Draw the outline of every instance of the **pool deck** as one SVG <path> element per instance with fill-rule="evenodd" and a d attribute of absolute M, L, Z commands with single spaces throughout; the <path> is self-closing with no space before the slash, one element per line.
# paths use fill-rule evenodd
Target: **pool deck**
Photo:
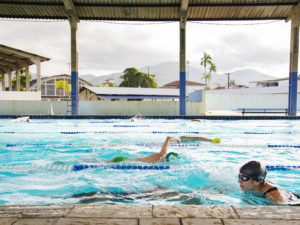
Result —
<path fill-rule="evenodd" d="M 300 207 L 284 206 L 230 206 L 194 205 L 10 205 L 6 206 L 0 206 L 0 225 L 33 225 L 37 224 L 46 225 L 98 225 L 102 224 L 115 225 L 193 225 L 199 224 L 204 225 L 272 225 L 300 225 Z"/>

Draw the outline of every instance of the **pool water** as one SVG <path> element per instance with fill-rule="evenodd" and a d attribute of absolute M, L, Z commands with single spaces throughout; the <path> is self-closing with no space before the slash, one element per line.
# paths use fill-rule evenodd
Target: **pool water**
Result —
<path fill-rule="evenodd" d="M 181 119 L 174 120 L 158 119 L 140 119 L 135 122 L 115 119 L 107 120 L 42 120 L 34 119 L 27 123 L 17 123 L 8 119 L 1 119 L 0 127 L 0 205 L 15 204 L 154 204 L 183 205 L 189 204 L 204 205 L 258 205 L 273 204 L 250 193 L 244 193 L 240 190 L 237 178 L 239 167 L 250 160 L 258 160 L 270 166 L 300 166 L 300 120 L 203 120 L 199 123 Z M 168 150 L 179 153 L 181 159 L 151 165 L 137 162 L 109 163 L 105 160 L 116 156 L 137 157 L 143 157 L 159 151 L 164 141 L 167 136 L 179 137 L 184 136 L 199 136 L 209 138 L 221 138 L 222 142 L 218 144 L 206 142 L 183 142 L 179 145 L 175 143 L 169 146 Z M 285 170 L 272 170 L 268 172 L 268 180 L 290 191 L 300 192 L 300 168 Z M 101 168 L 90 168 L 72 172 L 73 165 L 101 165 Z M 147 169 L 132 169 L 134 168 L 149 168 Z"/>

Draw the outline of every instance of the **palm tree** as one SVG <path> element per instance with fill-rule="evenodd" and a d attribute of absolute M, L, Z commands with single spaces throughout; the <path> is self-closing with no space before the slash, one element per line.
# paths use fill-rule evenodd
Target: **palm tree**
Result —
<path fill-rule="evenodd" d="M 212 69 L 215 69 L 216 71 L 216 67 L 215 65 L 212 61 L 212 57 L 208 54 L 204 52 L 203 53 L 203 57 L 201 59 L 200 66 L 201 64 L 204 68 L 204 73 L 202 77 L 202 79 L 205 79 L 206 87 L 208 84 L 208 83 L 211 79 L 211 73 Z M 211 72 L 207 73 L 207 66 L 210 65 L 210 71 Z"/>
<path fill-rule="evenodd" d="M 209 63 L 210 66 L 213 62 L 212 61 L 212 57 L 208 54 L 204 52 L 203 53 L 203 58 L 201 58 L 201 60 L 200 64 L 203 66 L 204 66 L 205 71 L 205 75 L 207 73 L 206 68 Z"/>
<path fill-rule="evenodd" d="M 211 63 L 210 66 L 209 70 L 212 75 L 212 72 L 217 72 L 217 69 L 215 64 L 213 63 Z"/>

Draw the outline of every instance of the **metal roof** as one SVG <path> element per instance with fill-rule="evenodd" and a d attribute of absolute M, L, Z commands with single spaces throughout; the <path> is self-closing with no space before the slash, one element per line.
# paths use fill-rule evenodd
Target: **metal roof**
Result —
<path fill-rule="evenodd" d="M 41 62 L 50 60 L 50 58 L 31 53 L 17 49 L 4 45 L 0 44 L 0 71 L 6 72 L 11 71 L 15 71 L 16 69 L 35 64 L 34 59 L 39 59 L 40 61 Z"/>
<path fill-rule="evenodd" d="M 286 77 L 282 78 L 278 78 L 266 80 L 256 81 L 252 81 L 248 83 L 265 83 L 274 82 L 278 81 L 289 80 L 289 77 Z M 299 74 L 297 79 L 300 80 L 300 76 Z"/>
<path fill-rule="evenodd" d="M 55 75 L 44 77 L 41 78 L 41 82 L 45 82 L 56 79 L 71 79 L 71 75 L 65 74 L 58 74 L 60 75 Z M 83 83 L 85 84 L 83 85 L 92 85 L 91 83 L 79 77 L 78 80 Z M 31 89 L 35 87 L 36 85 L 36 79 L 33 79 L 30 83 L 30 87 Z"/>
<path fill-rule="evenodd" d="M 139 21 L 179 21 L 180 15 L 181 0 L 73 0 L 77 17 L 81 20 L 116 20 Z M 187 12 L 187 20 L 247 20 L 270 19 L 285 19 L 289 16 L 291 9 L 300 2 L 297 0 L 189 0 Z M 62 20 L 67 19 L 70 8 L 64 6 L 73 2 L 70 0 L 0 0 L 0 17 L 5 18 L 51 19 L 57 19 Z"/>
<path fill-rule="evenodd" d="M 89 90 L 97 95 L 115 95 L 134 96 L 179 96 L 179 89 L 174 89 L 154 88 L 136 88 L 116 87 L 103 87 L 85 86 L 87 87 L 82 87 Z"/>

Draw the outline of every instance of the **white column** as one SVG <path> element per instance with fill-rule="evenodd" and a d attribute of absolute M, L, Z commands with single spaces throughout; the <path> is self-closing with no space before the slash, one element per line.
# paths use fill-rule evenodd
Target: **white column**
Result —
<path fill-rule="evenodd" d="M 29 74 L 29 66 L 27 66 L 25 67 L 26 73 L 26 91 L 30 91 L 30 87 Z"/>
<path fill-rule="evenodd" d="M 8 79 L 9 91 L 12 91 L 12 80 L 11 71 L 9 71 L 8 74 Z"/>
<path fill-rule="evenodd" d="M 5 91 L 5 72 L 3 72 L 2 75 L 2 91 Z"/>
<path fill-rule="evenodd" d="M 14 90 L 19 91 L 20 91 L 20 77 L 19 68 L 17 68 L 16 71 L 16 89 Z"/>

